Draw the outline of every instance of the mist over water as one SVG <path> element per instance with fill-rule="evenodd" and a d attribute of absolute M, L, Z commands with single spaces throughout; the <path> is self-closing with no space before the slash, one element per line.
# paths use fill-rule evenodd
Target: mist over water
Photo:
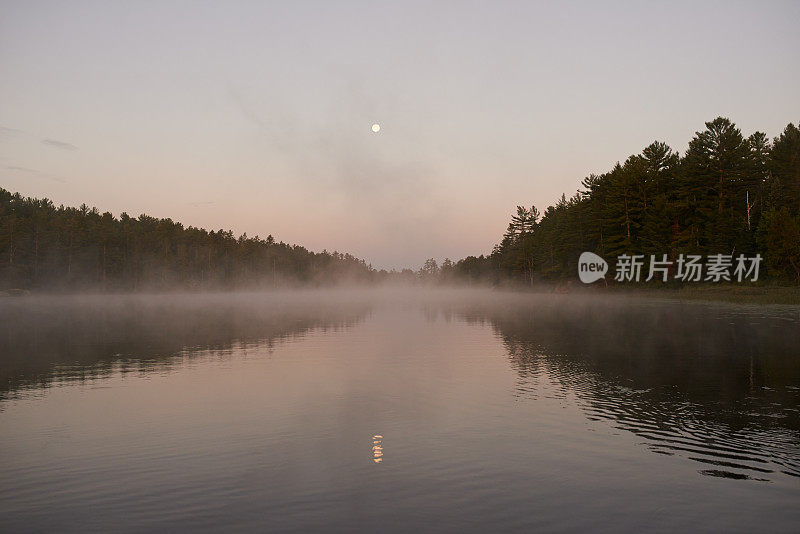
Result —
<path fill-rule="evenodd" d="M 699 304 L 606 296 L 510 294 L 495 290 L 376 289 L 260 293 L 6 298 L 0 307 L 0 477 L 0 515 L 6 530 L 129 530 L 156 529 L 306 531 L 642 531 L 757 531 L 768 517 L 771 531 L 794 532 L 800 525 L 800 357 L 800 315 L 796 307 Z"/>

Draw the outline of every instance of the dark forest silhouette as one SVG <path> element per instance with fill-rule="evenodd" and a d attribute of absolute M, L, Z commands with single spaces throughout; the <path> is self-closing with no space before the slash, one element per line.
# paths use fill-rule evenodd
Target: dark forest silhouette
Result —
<path fill-rule="evenodd" d="M 761 254 L 766 264 L 766 275 L 774 281 L 800 282 L 800 129 L 791 123 L 771 142 L 764 133 L 757 132 L 747 137 L 728 119 L 720 117 L 710 122 L 690 142 L 685 155 L 681 156 L 664 143 L 657 141 L 605 173 L 584 178 L 581 189 L 570 198 L 564 196 L 541 215 L 535 207 L 518 207 L 501 241 L 490 254 L 430 266 L 439 278 L 499 282 L 510 280 L 531 284 L 537 281 L 557 281 L 576 277 L 578 257 L 582 251 L 592 251 L 611 261 L 620 254 L 667 255 L 672 260 L 680 254 Z"/>
<path fill-rule="evenodd" d="M 312 252 L 301 246 L 277 242 L 270 235 L 265 239 L 243 235 L 237 238 L 228 230 L 209 231 L 146 215 L 133 218 L 124 213 L 118 218 L 85 205 L 78 208 L 55 206 L 50 200 L 26 198 L 0 188 L 0 288 L 137 290 L 175 288 L 231 289 L 239 287 L 271 287 L 281 285 L 316 285 L 353 280 L 371 280 L 378 273 L 359 258 L 336 252 Z"/>

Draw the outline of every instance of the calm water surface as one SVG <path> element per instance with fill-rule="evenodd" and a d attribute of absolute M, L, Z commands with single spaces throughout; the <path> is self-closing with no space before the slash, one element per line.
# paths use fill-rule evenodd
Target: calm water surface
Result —
<path fill-rule="evenodd" d="M 0 304 L 0 528 L 4 531 L 351 531 L 376 532 L 623 531 L 800 532 L 800 309 L 784 307 L 751 307 L 566 296 L 516 296 L 485 292 L 420 294 L 311 292 L 298 294 L 4 299 Z"/>

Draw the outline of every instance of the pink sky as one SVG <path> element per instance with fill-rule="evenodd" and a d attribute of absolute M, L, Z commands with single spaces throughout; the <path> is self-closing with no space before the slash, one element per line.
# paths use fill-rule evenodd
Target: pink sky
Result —
<path fill-rule="evenodd" d="M 70 205 L 89 204 L 104 210 L 173 218 L 185 224 L 276 238 L 316 249 L 348 251 L 382 268 L 418 267 L 428 256 L 440 259 L 488 252 L 501 235 L 516 204 L 537 205 L 542 211 L 563 193 L 572 194 L 586 174 L 604 171 L 659 138 L 682 152 L 695 131 L 717 115 L 729 116 L 748 134 L 760 129 L 773 138 L 790 121 L 800 120 L 798 3 L 673 3 L 663 6 L 617 3 L 536 4 L 532 3 L 284 3 L 236 2 L 205 6 L 191 1 L 142 4 L 4 2 L 0 19 L 0 187 Z M 381 123 L 380 134 L 371 132 L 372 123 Z"/>

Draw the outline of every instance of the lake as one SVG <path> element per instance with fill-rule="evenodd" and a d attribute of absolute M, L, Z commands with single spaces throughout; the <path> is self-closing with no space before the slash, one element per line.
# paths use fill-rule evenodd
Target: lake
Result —
<path fill-rule="evenodd" d="M 416 532 L 605 531 L 800 532 L 800 310 L 795 307 L 763 307 L 595 296 L 514 294 L 488 291 L 340 290 L 241 294 L 5 298 L 0 305 L 0 531 L 127 531 Z"/>

